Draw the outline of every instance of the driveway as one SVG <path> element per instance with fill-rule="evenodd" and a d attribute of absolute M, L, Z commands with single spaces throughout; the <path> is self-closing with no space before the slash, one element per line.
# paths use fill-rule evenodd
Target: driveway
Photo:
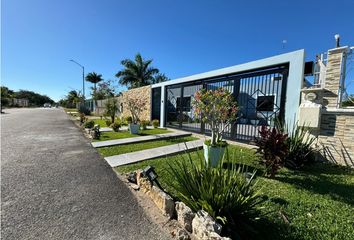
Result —
<path fill-rule="evenodd" d="M 12 109 L 1 115 L 1 215 L 2 219 L 1 234 L 2 239 L 125 239 L 170 239 L 168 235 L 146 215 L 129 189 L 117 178 L 115 174 L 94 149 L 90 146 L 89 142 L 68 118 L 66 114 L 60 109 Z"/>

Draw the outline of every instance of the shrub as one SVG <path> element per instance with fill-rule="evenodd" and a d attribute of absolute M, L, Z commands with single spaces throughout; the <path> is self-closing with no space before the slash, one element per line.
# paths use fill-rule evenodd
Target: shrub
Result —
<path fill-rule="evenodd" d="M 233 164 L 229 164 L 224 168 L 224 162 L 231 162 L 228 152 L 225 154 L 222 160 L 218 163 L 217 167 L 211 167 L 207 164 L 202 156 L 198 153 L 198 162 L 193 161 L 191 155 L 187 152 L 187 159 L 183 158 L 183 155 L 179 155 L 182 159 L 168 164 L 169 166 L 168 170 L 175 180 L 171 180 L 170 184 L 177 190 L 177 197 L 187 205 L 195 212 L 202 209 L 206 211 L 215 219 L 224 226 L 224 234 L 231 235 L 233 239 L 239 239 L 240 236 L 247 235 L 243 230 L 247 229 L 251 232 L 255 231 L 254 226 L 256 219 L 260 216 L 259 205 L 264 201 L 256 189 L 255 170 L 250 174 L 245 166 Z"/>
<path fill-rule="evenodd" d="M 154 128 L 158 128 L 159 124 L 159 120 L 155 119 L 152 121 L 152 124 Z"/>
<path fill-rule="evenodd" d="M 118 132 L 121 127 L 121 124 L 119 122 L 115 122 L 110 125 L 110 126 L 113 130 L 114 132 Z"/>
<path fill-rule="evenodd" d="M 105 103 L 105 115 L 110 116 L 111 118 L 111 122 L 113 123 L 115 119 L 116 114 L 119 110 L 119 104 L 116 98 L 110 97 Z M 108 124 L 107 126 L 109 126 Z"/>
<path fill-rule="evenodd" d="M 87 120 L 84 124 L 84 128 L 90 128 L 90 129 L 94 127 L 95 122 L 92 120 L 88 121 Z"/>
<path fill-rule="evenodd" d="M 219 142 L 222 141 L 222 135 L 224 131 L 232 122 L 236 120 L 238 108 L 233 96 L 230 92 L 223 88 L 219 88 L 215 90 L 210 90 L 202 89 L 196 92 L 194 96 L 192 103 L 194 110 L 194 114 L 197 119 L 201 117 L 201 120 L 211 126 L 211 145 L 214 146 Z"/>
<path fill-rule="evenodd" d="M 85 115 L 90 115 L 91 114 L 90 109 L 83 105 L 80 105 L 79 110 L 78 109 L 79 113 L 81 113 Z"/>
<path fill-rule="evenodd" d="M 143 130 L 147 129 L 147 126 L 150 125 L 150 121 L 146 120 L 142 120 L 140 123 Z"/>
<path fill-rule="evenodd" d="M 280 168 L 284 166 L 286 156 L 288 152 L 287 139 L 288 135 L 282 132 L 275 127 L 271 128 L 265 127 L 267 126 L 262 126 L 259 132 L 261 137 L 256 140 L 257 147 L 260 147 L 256 151 L 262 155 L 261 163 L 265 165 L 267 169 L 267 173 L 272 179 L 276 173 Z"/>
<path fill-rule="evenodd" d="M 288 137 L 286 141 L 287 142 L 288 150 L 285 161 L 285 166 L 289 168 L 295 169 L 300 168 L 306 165 L 313 163 L 315 159 L 315 152 L 312 145 L 316 139 L 308 134 L 307 128 L 304 126 L 300 126 L 296 123 L 290 133 L 287 129 L 284 130 L 288 132 Z"/>
<path fill-rule="evenodd" d="M 109 127 L 112 123 L 112 121 L 108 119 L 106 119 L 105 122 L 107 127 Z"/>
<path fill-rule="evenodd" d="M 125 119 L 128 124 L 131 124 L 132 122 L 132 117 L 130 116 L 126 117 Z"/>
<path fill-rule="evenodd" d="M 85 118 L 86 118 L 84 113 L 80 113 L 80 124 L 81 124 L 85 122 Z"/>

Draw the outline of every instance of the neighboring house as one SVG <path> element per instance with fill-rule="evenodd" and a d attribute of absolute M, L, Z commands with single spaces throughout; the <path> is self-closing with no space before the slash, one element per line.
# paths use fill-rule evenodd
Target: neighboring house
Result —
<path fill-rule="evenodd" d="M 29 105 L 29 101 L 28 99 L 24 99 L 12 98 L 12 104 L 13 106 L 24 107 L 28 107 Z"/>
<path fill-rule="evenodd" d="M 205 134 L 210 134 L 210 126 L 201 122 L 199 118 L 195 117 L 193 110 L 192 103 L 195 92 L 202 88 L 209 89 L 225 88 L 233 94 L 239 106 L 239 113 L 237 121 L 225 130 L 224 138 L 232 140 L 250 143 L 259 135 L 259 127 L 263 125 L 268 126 L 274 126 L 277 120 L 283 121 L 291 128 L 296 123 L 308 126 L 312 135 L 318 139 L 316 143 L 322 158 L 341 164 L 354 166 L 354 109 L 341 107 L 344 84 L 346 60 L 348 54 L 353 54 L 353 48 L 344 47 L 327 50 L 326 58 L 322 55 L 313 62 L 305 63 L 305 50 L 300 50 L 225 68 L 172 80 L 126 91 L 122 95 L 131 94 L 146 98 L 146 108 L 140 117 L 141 120 L 150 119 L 158 119 L 161 127 L 170 127 Z M 120 116 L 126 117 L 130 115 L 121 95 L 118 99 L 120 106 Z M 104 111 L 104 100 L 99 100 L 98 106 L 101 115 Z M 313 84 L 307 80 L 307 77 L 314 78 Z"/>

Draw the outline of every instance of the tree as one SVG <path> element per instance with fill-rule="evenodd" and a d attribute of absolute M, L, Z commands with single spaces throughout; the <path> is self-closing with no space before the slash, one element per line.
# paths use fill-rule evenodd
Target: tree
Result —
<path fill-rule="evenodd" d="M 118 112 L 119 108 L 119 104 L 117 100 L 117 99 L 112 97 L 107 100 L 105 104 L 105 115 L 107 115 L 111 117 L 111 122 L 114 123 L 115 119 L 116 112 Z"/>
<path fill-rule="evenodd" d="M 345 107 L 349 107 L 354 106 L 354 95 L 350 95 L 352 96 L 348 96 L 347 99 L 342 102 L 342 106 Z"/>
<path fill-rule="evenodd" d="M 152 84 L 155 78 L 155 75 L 159 73 L 158 69 L 151 66 L 152 59 L 148 60 L 144 60 L 141 55 L 137 53 L 134 60 L 126 59 L 122 60 L 121 63 L 124 67 L 124 69 L 120 71 L 116 74 L 116 77 L 119 78 L 119 82 L 120 84 L 128 86 L 129 89 L 135 88 Z"/>
<path fill-rule="evenodd" d="M 2 86 L 0 87 L 1 91 L 1 101 L 0 110 L 2 114 L 2 109 L 4 106 L 8 106 L 10 102 L 10 100 L 9 100 L 12 96 L 12 95 L 14 92 L 6 87 L 4 86 Z"/>
<path fill-rule="evenodd" d="M 153 83 L 156 84 L 154 83 L 159 83 L 164 82 L 170 80 L 166 75 L 162 73 L 158 73 L 154 78 L 154 79 Z"/>
<path fill-rule="evenodd" d="M 112 84 L 113 81 L 112 80 L 108 80 L 106 81 L 105 81 L 98 83 L 98 86 L 96 90 L 96 100 L 100 100 L 110 98 L 108 97 L 113 97 L 115 94 L 115 88 Z"/>
<path fill-rule="evenodd" d="M 68 93 L 64 98 L 59 101 L 60 106 L 62 106 L 68 108 L 76 108 L 76 105 L 79 101 L 80 103 L 81 94 L 80 92 L 75 90 L 72 90 L 68 92 Z"/>
<path fill-rule="evenodd" d="M 93 93 L 92 95 L 95 102 L 95 106 L 97 106 L 96 89 L 96 84 L 102 81 L 103 79 L 102 80 L 102 75 L 100 74 L 94 73 L 96 72 L 92 72 L 87 74 L 85 79 L 87 79 L 85 80 L 94 84 Z"/>

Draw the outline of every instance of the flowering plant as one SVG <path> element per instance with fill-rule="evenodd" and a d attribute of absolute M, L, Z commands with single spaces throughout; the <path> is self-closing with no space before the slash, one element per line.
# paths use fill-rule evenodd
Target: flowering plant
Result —
<path fill-rule="evenodd" d="M 212 135 L 211 141 L 210 145 L 214 146 L 218 144 L 222 141 L 222 134 L 228 125 L 229 126 L 237 117 L 238 107 L 231 93 L 223 88 L 219 88 L 215 90 L 210 90 L 202 89 L 196 92 L 193 99 L 192 104 L 194 109 L 194 113 L 197 118 L 201 117 L 201 120 L 205 123 L 210 124 Z"/>
<path fill-rule="evenodd" d="M 130 97 L 127 93 L 124 98 L 124 102 L 125 102 L 131 114 L 132 119 L 132 123 L 136 125 L 139 120 L 139 117 L 141 113 L 145 110 L 146 110 L 146 100 L 136 96 L 131 95 Z"/>

